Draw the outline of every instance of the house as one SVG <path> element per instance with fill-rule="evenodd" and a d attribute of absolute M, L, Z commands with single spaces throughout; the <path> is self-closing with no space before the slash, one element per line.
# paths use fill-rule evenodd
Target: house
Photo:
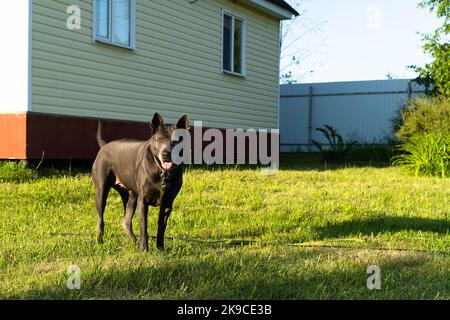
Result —
<path fill-rule="evenodd" d="M 169 122 L 177 120 L 181 114 L 188 113 L 192 120 L 203 121 L 203 126 L 214 128 L 278 128 L 280 31 L 280 21 L 299 14 L 283 0 L 22 0 L 9 2 L 0 10 L 0 34 L 5 46 L 0 54 L 0 85 L 0 159 L 93 159 L 98 149 L 95 138 L 98 120 L 103 119 L 106 138 L 137 137 L 146 138 L 149 134 L 149 122 L 154 112 L 160 112 Z"/>

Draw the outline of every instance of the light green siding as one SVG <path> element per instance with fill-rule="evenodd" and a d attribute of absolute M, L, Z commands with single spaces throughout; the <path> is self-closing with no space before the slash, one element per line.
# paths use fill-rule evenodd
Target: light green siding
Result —
<path fill-rule="evenodd" d="M 189 113 L 191 120 L 203 121 L 205 127 L 277 128 L 278 116 L 279 20 L 228 0 L 216 0 L 198 1 L 192 5 L 189 0 L 137 0 L 137 49 L 133 51 L 92 42 L 92 0 L 33 0 L 32 112 L 139 121 L 148 121 L 155 111 L 159 112 L 170 121 L 174 121 L 183 113 Z M 247 75 L 246 79 L 221 73 L 221 58 L 222 8 L 247 18 Z M 67 7 L 74 4 L 79 5 L 82 11 L 82 30 L 70 30 L 66 29 Z"/>

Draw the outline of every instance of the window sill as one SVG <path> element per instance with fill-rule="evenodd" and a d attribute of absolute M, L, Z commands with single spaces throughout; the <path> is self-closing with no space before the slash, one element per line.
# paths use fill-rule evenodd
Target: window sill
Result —
<path fill-rule="evenodd" d="M 230 75 L 236 77 L 244 79 L 246 78 L 246 74 L 233 72 L 225 70 L 222 70 L 224 74 Z"/>
<path fill-rule="evenodd" d="M 132 51 L 136 50 L 135 46 L 128 46 L 112 42 L 107 40 L 97 38 L 93 40 L 95 41 L 93 42 L 98 43 L 105 44 L 107 45 L 116 47 Z"/>

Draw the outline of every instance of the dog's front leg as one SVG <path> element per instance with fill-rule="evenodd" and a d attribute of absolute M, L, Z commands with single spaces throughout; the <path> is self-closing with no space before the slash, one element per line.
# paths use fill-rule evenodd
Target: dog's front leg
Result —
<path fill-rule="evenodd" d="M 140 227 L 140 250 L 144 252 L 148 252 L 148 234 L 147 230 L 148 210 L 148 205 L 145 201 L 145 200 L 140 198 L 138 201 L 139 201 L 138 208 L 139 221 Z"/>
<path fill-rule="evenodd" d="M 167 224 L 169 217 L 172 211 L 172 206 L 168 207 L 161 205 L 159 212 L 158 224 L 157 241 L 157 248 L 160 250 L 164 250 L 164 237 Z"/>

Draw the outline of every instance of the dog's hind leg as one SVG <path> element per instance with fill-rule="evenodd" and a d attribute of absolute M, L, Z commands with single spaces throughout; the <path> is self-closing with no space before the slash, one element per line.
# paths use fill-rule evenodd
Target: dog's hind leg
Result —
<path fill-rule="evenodd" d="M 136 209 L 137 203 L 137 198 L 133 192 L 127 190 L 119 185 L 113 187 L 120 195 L 122 199 L 124 212 L 124 218 L 122 226 L 126 233 L 128 237 L 134 241 L 138 241 L 134 234 L 132 228 L 132 219 L 134 215 Z"/>
<path fill-rule="evenodd" d="M 124 216 L 125 215 L 128 201 L 129 199 L 129 192 L 125 189 L 120 186 L 120 185 L 116 185 L 112 187 L 120 194 L 122 200 L 124 212 Z"/>
<path fill-rule="evenodd" d="M 130 191 L 128 195 L 128 200 L 124 210 L 125 210 L 123 224 L 122 222 L 122 226 L 126 233 L 129 238 L 135 242 L 137 241 L 137 239 L 133 232 L 132 224 L 132 220 L 136 210 L 137 204 L 137 197 L 134 193 Z"/>
<path fill-rule="evenodd" d="M 108 177 L 101 183 L 96 186 L 96 196 L 95 200 L 98 217 L 97 230 L 97 243 L 103 243 L 104 227 L 104 213 L 107 199 L 110 189 L 112 185 L 113 177 Z"/>

